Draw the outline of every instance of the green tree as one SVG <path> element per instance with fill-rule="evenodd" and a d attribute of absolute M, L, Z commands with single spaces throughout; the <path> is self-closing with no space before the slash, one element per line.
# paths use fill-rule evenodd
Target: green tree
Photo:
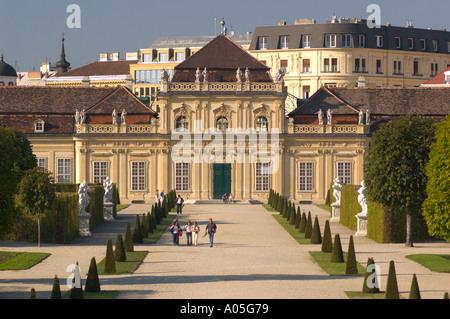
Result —
<path fill-rule="evenodd" d="M 297 206 L 297 209 L 295 223 L 295 228 L 298 229 L 299 229 L 300 225 L 301 217 L 300 206 Z"/>
<path fill-rule="evenodd" d="M 326 220 L 325 225 L 323 239 L 321 249 L 322 252 L 332 252 L 332 240 L 330 226 L 329 220 Z"/>
<path fill-rule="evenodd" d="M 357 264 L 355 251 L 353 237 L 351 234 L 349 242 L 349 246 L 347 254 L 346 270 L 346 274 L 350 275 L 351 274 L 358 274 Z"/>
<path fill-rule="evenodd" d="M 140 222 L 139 215 L 136 215 L 135 226 L 134 225 L 133 236 L 133 243 L 143 243 L 143 240 L 141 227 Z"/>
<path fill-rule="evenodd" d="M 387 285 L 385 295 L 385 299 L 400 299 L 397 280 L 394 262 L 391 260 L 389 265 L 389 269 L 387 281 Z"/>
<path fill-rule="evenodd" d="M 133 236 L 131 230 L 131 228 L 130 223 L 127 223 L 125 236 L 125 240 L 124 247 L 126 252 L 132 252 L 134 251 Z"/>
<path fill-rule="evenodd" d="M 379 130 L 374 133 L 368 158 L 365 168 L 365 181 L 368 188 L 368 199 L 385 205 L 406 216 L 406 246 L 412 246 L 412 216 L 420 216 L 422 204 L 426 197 L 426 186 L 427 180 L 425 166 L 428 160 L 430 146 L 434 139 L 435 120 L 407 115 L 382 125 Z"/>
<path fill-rule="evenodd" d="M 299 232 L 301 233 L 305 233 L 306 229 L 307 220 L 305 212 L 303 212 L 302 215 L 299 228 Z"/>
<path fill-rule="evenodd" d="M 51 295 L 51 299 L 62 299 L 62 295 L 61 293 L 59 280 L 57 276 L 58 275 L 55 275 L 53 283 Z"/>
<path fill-rule="evenodd" d="M 312 219 L 310 211 L 309 210 L 306 223 L 305 234 L 305 238 L 311 238 L 312 234 L 313 227 L 312 223 Z"/>
<path fill-rule="evenodd" d="M 39 247 L 41 242 L 40 237 L 40 224 L 41 218 L 45 211 L 51 208 L 55 200 L 55 194 L 50 173 L 39 167 L 34 168 L 26 171 L 19 184 L 16 202 L 17 206 L 26 210 L 31 215 L 37 216 L 38 224 L 38 245 Z"/>
<path fill-rule="evenodd" d="M 330 263 L 344 263 L 344 258 L 341 243 L 339 234 L 336 234 L 335 237 L 333 246 L 332 251 Z"/>
<path fill-rule="evenodd" d="M 118 234 L 116 240 L 115 253 L 114 251 L 115 260 L 118 261 L 126 261 L 126 254 L 121 234 Z"/>
<path fill-rule="evenodd" d="M 114 254 L 113 250 L 112 241 L 113 240 L 109 239 L 107 241 L 107 247 L 105 261 L 104 268 L 104 272 L 105 274 L 116 273 L 116 268 Z"/>
<path fill-rule="evenodd" d="M 88 271 L 88 275 L 86 280 L 85 291 L 88 292 L 100 292 L 100 284 L 97 267 L 96 261 L 95 257 L 92 257 L 90 262 L 90 266 Z"/>
<path fill-rule="evenodd" d="M 315 217 L 314 226 L 312 231 L 311 240 L 311 244 L 320 244 L 322 243 L 322 239 L 321 234 L 320 227 L 317 215 Z"/>
<path fill-rule="evenodd" d="M 409 299 L 421 299 L 421 296 L 418 283 L 416 274 L 413 274 L 413 277 L 410 290 Z"/>
<path fill-rule="evenodd" d="M 30 299 L 37 299 L 37 297 L 36 292 L 34 288 L 31 288 L 30 295 Z"/>
<path fill-rule="evenodd" d="M 14 195 L 17 191 L 17 186 L 21 179 L 24 171 L 31 169 L 36 166 L 36 159 L 32 152 L 32 148 L 30 143 L 26 137 L 17 129 L 0 126 L 0 201 L 0 237 L 6 234 L 11 228 L 12 223 L 14 223 L 16 217 L 17 211 L 14 204 Z"/>
<path fill-rule="evenodd" d="M 429 156 L 429 161 L 426 166 L 426 171 L 428 179 L 426 190 L 427 196 L 423 204 L 423 215 L 428 227 L 429 234 L 434 237 L 443 239 L 450 243 L 450 155 L 450 116 L 447 116 L 447 120 L 438 124 L 435 135 L 435 141 L 431 146 Z"/>

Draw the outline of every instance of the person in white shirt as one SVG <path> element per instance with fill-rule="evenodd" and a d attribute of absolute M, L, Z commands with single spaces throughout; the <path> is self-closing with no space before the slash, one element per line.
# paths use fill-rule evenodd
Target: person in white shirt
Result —
<path fill-rule="evenodd" d="M 182 214 L 182 205 L 184 201 L 182 197 L 181 199 L 181 195 L 178 195 L 178 197 L 176 201 L 177 209 L 177 214 Z"/>

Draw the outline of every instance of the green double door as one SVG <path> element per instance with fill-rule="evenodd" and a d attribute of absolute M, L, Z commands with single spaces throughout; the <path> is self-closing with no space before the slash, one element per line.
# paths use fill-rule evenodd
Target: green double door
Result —
<path fill-rule="evenodd" d="M 227 197 L 231 191 L 231 164 L 213 164 L 213 199 L 222 199 L 223 194 L 227 193 Z"/>

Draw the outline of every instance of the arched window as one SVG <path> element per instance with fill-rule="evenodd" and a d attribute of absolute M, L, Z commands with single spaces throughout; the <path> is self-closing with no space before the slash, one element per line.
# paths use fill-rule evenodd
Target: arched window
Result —
<path fill-rule="evenodd" d="M 266 117 L 264 116 L 259 116 L 256 120 L 256 131 L 261 132 L 267 132 L 268 130 L 268 121 Z"/>
<path fill-rule="evenodd" d="M 189 126 L 188 124 L 189 124 L 185 116 L 178 116 L 176 120 L 176 129 L 179 130 L 188 130 Z"/>
<path fill-rule="evenodd" d="M 224 131 L 228 129 L 228 119 L 226 117 L 222 116 L 221 116 L 217 118 L 216 123 L 216 129 L 222 131 Z"/>
<path fill-rule="evenodd" d="M 0 82 L 0 86 L 5 86 L 5 82 L 1 81 Z"/>

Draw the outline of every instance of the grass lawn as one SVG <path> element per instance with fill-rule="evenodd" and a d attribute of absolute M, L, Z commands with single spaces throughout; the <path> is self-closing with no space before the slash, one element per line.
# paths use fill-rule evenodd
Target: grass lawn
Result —
<path fill-rule="evenodd" d="M 40 253 L 18 252 L 0 252 L 0 270 L 21 270 L 28 269 L 39 263 L 50 255 L 49 253 Z"/>
<path fill-rule="evenodd" d="M 116 212 L 118 212 L 130 206 L 130 204 L 118 204 L 116 207 Z"/>
<path fill-rule="evenodd" d="M 173 221 L 175 216 L 171 214 L 168 215 L 168 216 L 162 219 L 160 224 L 158 225 L 157 225 L 156 229 L 153 229 L 153 233 L 149 233 L 147 238 L 143 238 L 144 244 L 154 244 L 158 241 L 162 234 L 166 231 L 168 226 L 172 224 Z M 175 207 L 175 211 L 176 213 L 176 209 Z"/>
<path fill-rule="evenodd" d="M 83 295 L 84 299 L 115 299 L 117 296 L 119 292 L 120 291 L 101 291 L 97 293 L 91 292 L 87 292 L 83 291 Z M 63 295 L 63 299 L 70 299 L 70 290 Z"/>
<path fill-rule="evenodd" d="M 262 205 L 267 211 L 272 212 L 278 212 L 268 204 L 264 204 Z"/>
<path fill-rule="evenodd" d="M 299 232 L 299 229 L 295 228 L 295 225 L 290 225 L 289 222 L 278 213 L 279 214 L 274 214 L 272 215 L 285 230 L 299 243 L 302 244 L 311 244 L 311 239 L 309 238 L 305 238 L 305 234 Z"/>
<path fill-rule="evenodd" d="M 353 275 L 346 275 L 346 269 L 347 253 L 344 252 L 344 263 L 331 263 L 330 261 L 331 257 L 331 253 L 327 253 L 319 251 L 311 251 L 310 254 L 317 264 L 326 272 L 330 275 L 341 276 L 364 276 L 366 268 L 361 265 L 357 263 L 358 274 Z M 364 283 L 361 283 L 361 287 L 362 285 Z"/>
<path fill-rule="evenodd" d="M 385 299 L 385 292 L 383 291 L 378 292 L 380 293 L 366 293 L 355 291 L 345 291 L 345 293 L 349 298 L 350 299 Z"/>
<path fill-rule="evenodd" d="M 432 271 L 439 272 L 450 273 L 450 255 L 440 254 L 415 254 L 411 255 L 406 255 L 407 258 L 414 261 L 431 270 Z"/>
<path fill-rule="evenodd" d="M 133 252 L 126 252 L 127 261 L 121 262 L 116 261 L 115 265 L 116 265 L 116 274 L 130 274 L 134 272 L 141 263 L 149 251 L 135 251 Z M 97 270 L 99 275 L 104 275 L 105 259 L 102 259 L 97 265 Z"/>

